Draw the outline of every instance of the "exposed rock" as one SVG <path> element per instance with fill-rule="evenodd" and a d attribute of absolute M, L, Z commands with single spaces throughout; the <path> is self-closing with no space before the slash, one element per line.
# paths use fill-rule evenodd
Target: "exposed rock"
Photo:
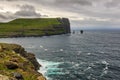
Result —
<path fill-rule="evenodd" d="M 4 51 L 3 50 L 3 48 L 1 44 L 0 46 L 0 52 Z"/>
<path fill-rule="evenodd" d="M 16 53 L 17 53 L 26 58 L 34 65 L 36 71 L 37 70 L 38 70 L 41 65 L 38 63 L 36 59 L 34 54 L 32 53 L 27 53 L 24 48 L 19 45 L 15 44 L 7 44 L 7 46 L 3 44 L 0 44 L 2 47 L 3 45 L 4 50 L 8 49 L 12 50 Z"/>
<path fill-rule="evenodd" d="M 10 61 L 15 62 L 19 62 L 18 58 L 14 58 L 10 59 Z"/>
<path fill-rule="evenodd" d="M 18 66 L 15 62 L 9 61 L 7 62 L 5 62 L 5 66 L 9 69 L 17 69 L 18 67 Z"/>
<path fill-rule="evenodd" d="M 35 70 L 38 70 L 40 66 L 40 65 L 37 61 L 34 54 L 32 53 L 27 53 L 24 49 L 24 48 L 18 45 L 17 46 L 17 47 L 13 49 L 15 52 L 26 58 L 31 62 L 32 62 L 33 66 L 34 64 Z"/>
<path fill-rule="evenodd" d="M 3 50 L 4 51 L 0 52 L 0 74 L 5 75 L 9 76 L 8 77 L 8 79 L 5 78 L 1 79 L 1 76 L 0 79 L 1 80 L 46 80 L 41 73 L 37 72 L 38 68 L 39 70 L 40 65 L 37 61 L 34 54 L 30 53 L 27 53 L 24 49 L 24 48 L 19 45 L 13 44 L 0 43 L 1 46 L 2 44 Z"/>
<path fill-rule="evenodd" d="M 0 74 L 0 80 L 9 80 L 9 78 L 10 77 L 6 76 Z"/>
<path fill-rule="evenodd" d="M 24 80 L 22 75 L 20 73 L 16 72 L 12 74 L 14 75 L 14 77 L 18 80 Z"/>
<path fill-rule="evenodd" d="M 64 28 L 65 32 L 66 33 L 70 33 L 71 32 L 69 19 L 67 18 L 58 18 L 58 20 L 61 24 L 59 26 Z"/>
<path fill-rule="evenodd" d="M 35 70 L 38 70 L 40 67 L 41 66 L 37 61 L 34 54 L 32 53 L 26 53 L 26 58 L 31 62 L 32 62 L 35 67 Z"/>

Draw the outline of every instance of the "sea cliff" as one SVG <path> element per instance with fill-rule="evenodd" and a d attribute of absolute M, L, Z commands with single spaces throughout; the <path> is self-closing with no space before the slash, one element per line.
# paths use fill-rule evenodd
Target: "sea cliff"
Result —
<path fill-rule="evenodd" d="M 47 36 L 54 35 L 65 34 L 70 33 L 70 23 L 68 18 L 18 18 L 20 19 L 16 19 L 6 23 L 0 23 L 0 37 L 28 37 L 35 36 L 33 37 L 42 36 Z"/>
<path fill-rule="evenodd" d="M 41 65 L 37 62 L 37 61 L 34 54 L 33 53 L 29 53 L 25 51 L 25 49 L 21 46 L 16 44 L 12 44 L 0 43 L 0 80 L 46 80 L 44 76 L 40 73 L 36 71 L 40 68 Z"/>

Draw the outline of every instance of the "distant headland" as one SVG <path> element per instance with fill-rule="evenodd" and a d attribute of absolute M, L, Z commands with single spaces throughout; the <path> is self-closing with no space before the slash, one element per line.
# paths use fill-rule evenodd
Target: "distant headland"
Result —
<path fill-rule="evenodd" d="M 47 36 L 54 35 L 65 34 L 70 33 L 71 29 L 70 31 L 70 23 L 68 18 L 18 18 L 20 19 L 16 19 L 6 23 L 0 23 L 0 37 L 4 38 L 7 37 L 32 37 Z"/>

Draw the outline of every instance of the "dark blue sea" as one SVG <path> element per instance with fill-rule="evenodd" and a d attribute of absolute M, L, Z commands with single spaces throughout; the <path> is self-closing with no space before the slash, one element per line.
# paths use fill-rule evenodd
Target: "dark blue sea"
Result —
<path fill-rule="evenodd" d="M 83 35 L 78 32 L 80 31 L 76 31 L 75 34 L 56 35 L 54 36 L 34 37 L 14 38 L 0 38 L 0 42 L 15 43 L 19 44 L 26 48 L 26 51 L 31 52 L 32 52 L 36 55 L 37 59 L 42 66 L 39 71 L 42 72 L 45 77 L 49 80 L 120 80 L 120 31 L 84 31 Z"/>

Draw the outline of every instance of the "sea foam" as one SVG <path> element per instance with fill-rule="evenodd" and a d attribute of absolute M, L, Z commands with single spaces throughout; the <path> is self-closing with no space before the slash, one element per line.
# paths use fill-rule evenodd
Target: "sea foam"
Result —
<path fill-rule="evenodd" d="M 52 80 L 49 76 L 49 75 L 62 74 L 64 74 L 62 72 L 62 68 L 58 68 L 59 65 L 63 63 L 61 62 L 55 62 L 43 60 L 37 58 L 37 60 L 39 63 L 39 64 L 43 65 L 39 68 L 41 69 L 37 71 L 41 73 L 48 79 L 46 80 Z"/>

